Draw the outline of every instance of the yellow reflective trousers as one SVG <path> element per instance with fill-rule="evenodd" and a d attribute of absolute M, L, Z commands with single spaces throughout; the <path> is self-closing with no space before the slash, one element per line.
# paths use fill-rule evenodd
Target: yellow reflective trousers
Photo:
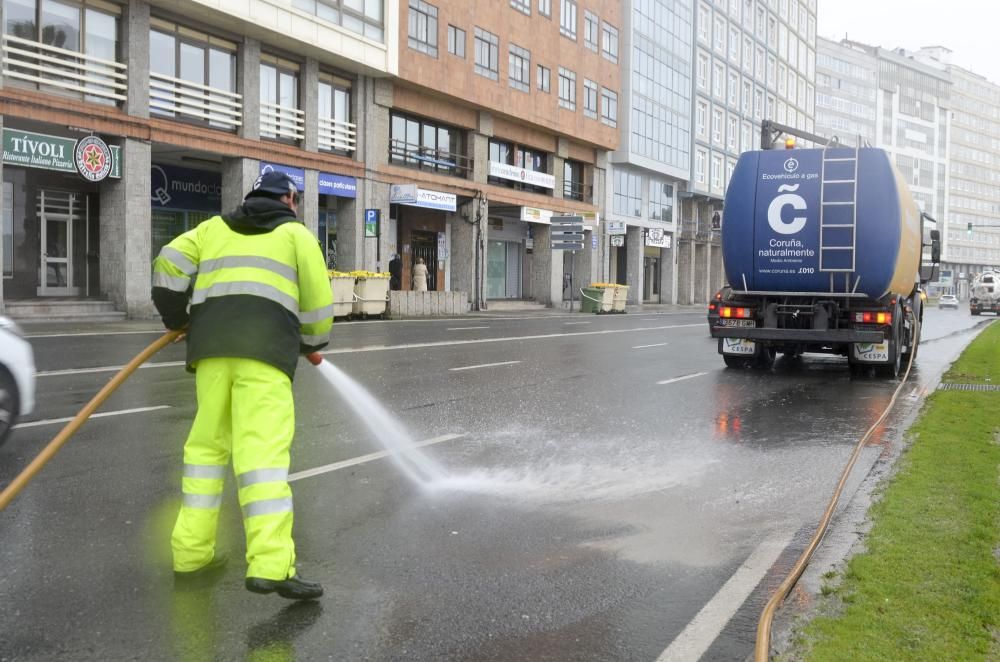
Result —
<path fill-rule="evenodd" d="M 295 551 L 292 536 L 293 517 L 291 489 L 287 481 L 294 427 L 294 406 L 290 379 L 284 372 L 261 361 L 239 358 L 207 358 L 197 362 L 196 375 L 198 410 L 184 449 L 183 495 L 182 504 L 172 535 L 173 564 L 176 571 L 193 571 L 205 565 L 213 558 L 225 474 L 231 457 L 236 478 L 247 543 L 248 577 L 282 580 L 295 574 Z"/>

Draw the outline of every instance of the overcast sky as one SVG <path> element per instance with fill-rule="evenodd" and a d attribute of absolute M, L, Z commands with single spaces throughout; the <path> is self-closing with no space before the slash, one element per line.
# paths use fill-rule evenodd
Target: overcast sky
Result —
<path fill-rule="evenodd" d="M 818 34 L 829 39 L 840 40 L 846 35 L 851 39 L 875 46 L 916 50 L 923 46 L 942 45 L 952 50 L 952 62 L 1000 84 L 1000 2 L 990 0 L 818 0 Z"/>

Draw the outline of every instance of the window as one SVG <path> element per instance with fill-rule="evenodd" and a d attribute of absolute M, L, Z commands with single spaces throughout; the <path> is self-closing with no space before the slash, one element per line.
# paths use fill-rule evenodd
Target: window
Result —
<path fill-rule="evenodd" d="M 231 106 L 236 92 L 236 44 L 222 39 L 155 18 L 150 18 L 150 79 L 162 84 L 152 84 L 150 90 L 150 112 L 167 117 L 181 117 L 210 126 L 235 130 L 241 119 L 240 110 Z M 180 79 L 186 84 L 211 88 L 207 90 L 199 89 L 199 96 L 193 98 L 185 90 L 186 85 L 164 84 L 166 78 Z"/>
<path fill-rule="evenodd" d="M 711 177 L 712 187 L 717 189 L 722 187 L 722 179 L 723 175 L 722 171 L 723 167 L 723 161 L 721 156 L 712 154 Z"/>
<path fill-rule="evenodd" d="M 577 5 L 576 0 L 561 0 L 560 27 L 560 33 L 565 36 L 576 41 L 577 33 Z"/>
<path fill-rule="evenodd" d="M 714 143 L 721 145 L 722 141 L 722 131 L 723 111 L 717 108 L 712 110 L 712 138 Z"/>
<path fill-rule="evenodd" d="M 551 0 L 538 0 L 538 10 L 539 14 L 547 17 L 551 17 Z"/>
<path fill-rule="evenodd" d="M 622 170 L 614 170 L 614 179 L 613 207 L 616 214 L 637 217 L 641 217 L 642 192 L 642 179 L 641 175 Z"/>
<path fill-rule="evenodd" d="M 709 58 L 707 54 L 699 52 L 697 62 L 697 80 L 698 88 L 707 92 L 710 84 L 709 77 Z"/>
<path fill-rule="evenodd" d="M 8 0 L 2 3 L 5 33 L 14 37 L 118 63 L 120 10 L 116 5 L 100 3 L 100 9 L 96 8 L 97 3 L 87 5 L 49 0 Z M 51 82 L 59 91 L 92 102 L 115 105 L 120 101 L 114 95 L 125 96 L 126 90 L 124 82 L 116 78 L 120 70 L 76 58 L 71 55 L 9 41 L 3 44 L 3 73 L 44 86 L 46 82 Z M 78 70 L 76 66 L 86 66 L 86 71 Z M 51 92 L 55 89 L 50 85 L 45 91 Z M 27 55 L 25 50 L 38 55 Z M 25 66 L 16 66 L 19 61 Z"/>
<path fill-rule="evenodd" d="M 511 165 L 535 172 L 550 174 L 548 170 L 548 153 L 521 146 L 506 141 L 490 139 L 489 144 L 489 161 Z M 499 185 L 520 190 L 530 191 L 550 195 L 553 189 L 523 183 L 503 178 L 488 177 L 488 183 Z"/>
<path fill-rule="evenodd" d="M 583 101 L 584 115 L 597 120 L 598 100 L 598 87 L 596 83 L 585 78 L 584 83 L 584 96 Z"/>
<path fill-rule="evenodd" d="M 726 29 L 725 20 L 721 17 L 716 16 L 714 24 L 714 44 L 715 50 L 725 55 L 725 49 Z"/>
<path fill-rule="evenodd" d="M 390 112 L 390 162 L 420 169 L 461 176 L 466 176 L 469 171 L 464 155 L 464 135 L 463 130 L 422 118 Z"/>
<path fill-rule="evenodd" d="M 448 52 L 451 54 L 461 58 L 465 58 L 466 35 L 466 31 L 452 25 L 448 25 Z"/>
<path fill-rule="evenodd" d="M 738 122 L 735 117 L 729 117 L 727 120 L 727 147 L 729 151 L 734 152 L 738 151 L 737 136 L 737 130 Z"/>
<path fill-rule="evenodd" d="M 669 222 L 673 220 L 672 212 L 673 208 L 673 186 L 665 181 L 654 178 L 651 178 L 649 188 L 649 219 Z"/>
<path fill-rule="evenodd" d="M 408 47 L 433 57 L 437 58 L 437 7 L 421 0 L 409 0 L 408 37 Z"/>
<path fill-rule="evenodd" d="M 739 100 L 738 96 L 739 92 L 738 87 L 739 82 L 737 73 L 734 71 L 730 71 L 728 75 L 728 102 L 730 106 L 736 108 L 739 104 Z"/>
<path fill-rule="evenodd" d="M 498 80 L 498 73 L 499 41 L 497 36 L 476 26 L 475 31 L 475 73 L 494 80 Z"/>
<path fill-rule="evenodd" d="M 753 149 L 751 142 L 751 126 L 748 122 L 743 122 L 741 128 L 741 144 L 740 151 L 749 151 Z"/>
<path fill-rule="evenodd" d="M 708 103 L 700 100 L 697 102 L 696 115 L 696 132 L 698 137 L 707 140 L 708 136 L 707 129 Z"/>
<path fill-rule="evenodd" d="M 529 92 L 530 88 L 530 52 L 513 44 L 509 44 L 509 70 L 508 74 L 510 87 L 517 89 L 524 92 Z"/>
<path fill-rule="evenodd" d="M 711 22 L 711 13 L 709 7 L 704 4 L 699 4 L 698 13 L 698 40 L 705 44 L 709 44 L 709 33 Z"/>
<path fill-rule="evenodd" d="M 619 34 L 617 28 L 607 23 L 603 23 L 602 30 L 602 53 L 605 58 L 616 63 L 618 62 L 619 42 Z"/>
<path fill-rule="evenodd" d="M 510 0 L 510 6 L 515 9 L 525 14 L 530 16 L 531 12 L 531 4 L 530 0 Z"/>
<path fill-rule="evenodd" d="M 539 64 L 536 68 L 536 84 L 538 90 L 546 93 L 550 93 L 550 79 L 551 73 L 550 69 Z"/>
<path fill-rule="evenodd" d="M 736 26 L 730 26 L 729 31 L 729 59 L 738 63 L 740 58 L 740 32 Z"/>
<path fill-rule="evenodd" d="M 602 122 L 612 127 L 617 127 L 617 118 L 618 100 L 617 93 L 602 87 Z"/>
<path fill-rule="evenodd" d="M 576 77 L 575 73 L 561 67 L 559 69 L 559 106 L 575 112 L 576 106 Z"/>
<path fill-rule="evenodd" d="M 579 162 L 568 159 L 564 161 L 563 186 L 563 197 L 580 201 L 585 200 L 585 187 L 583 181 L 583 164 Z"/>
<path fill-rule="evenodd" d="M 259 91 L 260 111 L 260 134 L 263 138 L 299 140 L 302 136 L 296 111 L 299 107 L 298 81 L 299 64 L 267 54 L 260 54 L 260 87 Z"/>
<path fill-rule="evenodd" d="M 718 99 L 724 99 L 725 80 L 725 68 L 723 64 L 715 62 L 717 63 L 713 63 L 713 94 Z"/>
<path fill-rule="evenodd" d="M 384 42 L 384 27 L 383 20 L 384 0 L 292 0 L 292 4 L 295 8 L 313 15 L 320 19 L 339 25 L 353 32 L 380 42 Z"/>
<path fill-rule="evenodd" d="M 742 84 L 741 107 L 743 114 L 748 116 L 751 114 L 752 98 L 752 84 L 749 80 L 743 79 Z"/>
<path fill-rule="evenodd" d="M 319 148 L 326 150 L 355 151 L 354 128 L 350 126 L 351 122 L 351 82 L 325 73 L 319 73 Z"/>
<path fill-rule="evenodd" d="M 598 50 L 598 43 L 599 21 L 598 17 L 586 9 L 584 15 L 584 42 L 586 47 L 595 52 Z"/>
<path fill-rule="evenodd" d="M 707 181 L 706 176 L 706 167 L 707 155 L 704 150 L 700 149 L 696 151 L 695 166 L 695 179 L 698 184 L 705 185 Z"/>

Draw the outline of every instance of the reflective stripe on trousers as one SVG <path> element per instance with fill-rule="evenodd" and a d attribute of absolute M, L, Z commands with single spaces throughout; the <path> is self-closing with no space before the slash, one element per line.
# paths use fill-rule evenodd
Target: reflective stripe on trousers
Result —
<path fill-rule="evenodd" d="M 232 460 L 237 479 L 240 504 L 243 510 L 247 545 L 248 576 L 280 580 L 294 574 L 295 551 L 292 536 L 292 495 L 287 480 L 290 447 L 294 431 L 294 407 L 290 381 L 284 373 L 269 365 L 250 359 L 214 358 L 200 360 L 196 367 L 198 410 L 184 450 L 185 474 L 183 480 L 184 499 L 172 536 L 175 570 L 194 570 L 206 564 L 213 556 L 223 481 L 220 471 Z"/>

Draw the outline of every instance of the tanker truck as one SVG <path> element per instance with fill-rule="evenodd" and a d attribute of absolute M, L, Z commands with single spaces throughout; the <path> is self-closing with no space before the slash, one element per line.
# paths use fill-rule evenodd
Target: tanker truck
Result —
<path fill-rule="evenodd" d="M 777 133 L 797 135 L 826 147 L 795 149 L 790 138 L 784 150 L 765 149 L 741 154 L 726 192 L 721 240 L 724 268 L 730 287 L 718 305 L 719 317 L 711 329 L 727 368 L 770 368 L 778 353 L 793 357 L 809 352 L 845 356 L 853 375 L 874 372 L 894 379 L 917 352 L 923 315 L 922 285 L 935 278 L 940 249 L 939 232 L 931 227 L 936 222 L 920 211 L 885 150 L 870 147 L 850 148 L 766 120 L 762 128 L 762 145 L 771 146 Z"/>
<path fill-rule="evenodd" d="M 971 295 L 969 302 L 971 315 L 978 315 L 983 312 L 992 312 L 1000 316 L 1000 273 L 992 271 L 986 271 L 977 275 L 972 282 L 970 288 Z"/>

